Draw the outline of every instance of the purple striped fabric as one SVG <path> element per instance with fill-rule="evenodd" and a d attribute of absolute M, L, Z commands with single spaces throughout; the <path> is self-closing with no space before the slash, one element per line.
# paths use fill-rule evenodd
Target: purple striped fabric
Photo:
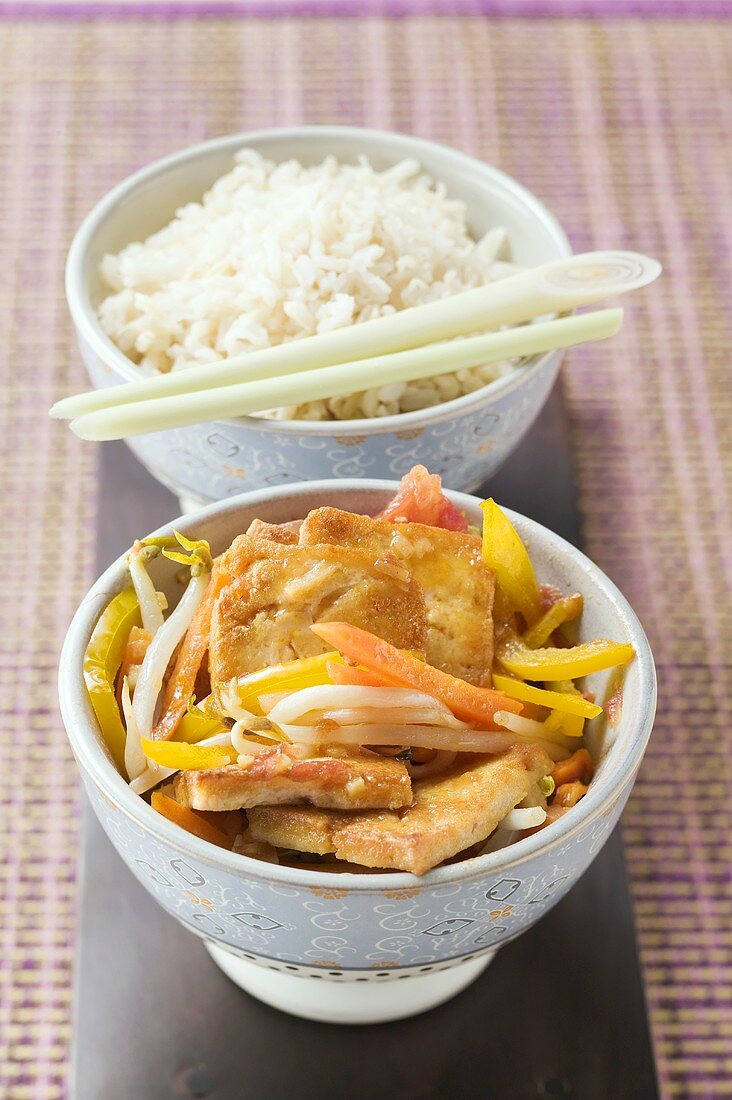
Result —
<path fill-rule="evenodd" d="M 206 18 L 238 15 L 269 18 L 293 16 L 324 17 L 354 17 L 463 16 L 565 18 L 626 18 L 630 16 L 657 18 L 722 18 L 732 16 L 731 0 L 177 0 L 34 0 L 0 0 L 0 18 L 64 18 L 81 19 L 105 17 L 141 17 L 165 19 L 198 17 Z"/>
<path fill-rule="evenodd" d="M 17 20 L 0 34 L 0 95 L 3 101 L 0 262 L 3 399 L 0 403 L 0 483 L 3 487 L 3 540 L 12 581 L 4 588 L 0 637 L 0 818 L 0 1095 L 19 1100 L 51 1100 L 66 1095 L 77 858 L 77 778 L 55 707 L 55 667 L 65 625 L 91 577 L 95 514 L 95 451 L 45 416 L 51 401 L 85 383 L 63 302 L 63 259 L 74 227 L 93 201 L 125 174 L 156 156 L 215 134 L 268 125 L 333 121 L 411 131 L 456 145 L 508 170 L 544 198 L 566 225 L 576 248 L 632 246 L 663 259 L 665 278 L 629 305 L 625 329 L 615 341 L 570 354 L 565 375 L 586 541 L 592 555 L 624 589 L 647 626 L 660 669 L 660 707 L 656 731 L 625 817 L 627 853 L 651 1021 L 664 1097 L 711 1097 L 729 1094 L 732 993 L 729 808 L 732 539 L 732 388 L 729 384 L 732 313 L 725 305 L 732 282 L 732 226 L 729 219 L 732 27 L 721 20 L 406 18 L 294 19 L 200 19 L 181 13 L 172 22 L 128 17 L 123 28 L 97 6 L 95 20 Z"/>

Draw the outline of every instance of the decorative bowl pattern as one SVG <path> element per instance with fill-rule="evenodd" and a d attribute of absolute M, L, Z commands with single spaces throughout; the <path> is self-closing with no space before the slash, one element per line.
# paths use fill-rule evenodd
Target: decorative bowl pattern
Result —
<path fill-rule="evenodd" d="M 121 558 L 100 578 L 82 604 L 69 629 L 60 665 L 60 695 L 63 718 L 95 813 L 122 858 L 161 905 L 198 936 L 249 963 L 288 974 L 343 982 L 392 979 L 422 975 L 486 956 L 528 928 L 561 898 L 595 857 L 615 825 L 631 789 L 651 728 L 655 706 L 655 675 L 647 640 L 631 608 L 610 581 L 576 549 L 533 521 L 513 515 L 545 582 L 586 594 L 583 634 L 631 641 L 637 653 L 625 676 L 622 717 L 618 728 L 598 727 L 591 747 L 600 767 L 588 793 L 573 811 L 547 831 L 522 840 L 506 850 L 437 869 L 420 878 L 407 874 L 338 874 L 280 867 L 221 851 L 176 828 L 129 790 L 104 750 L 84 689 L 81 668 L 84 649 L 101 609 L 125 581 Z M 323 483 L 257 492 L 211 506 L 175 524 L 186 533 L 208 538 L 217 553 L 256 516 L 274 522 L 304 516 L 313 506 L 332 505 L 370 513 L 383 506 L 395 487 L 376 482 Z M 156 581 L 172 598 L 174 570 L 158 559 Z M 479 516 L 476 499 L 454 493 L 450 497 L 477 523 Z M 590 677 L 590 688 L 603 700 L 609 689 L 608 673 Z"/>
<path fill-rule="evenodd" d="M 563 355 L 554 351 L 485 388 L 430 409 L 379 419 L 332 422 L 266 421 L 251 417 L 210 423 L 132 438 L 130 447 L 152 474 L 179 495 L 205 503 L 255 488 L 290 484 L 308 479 L 350 477 L 399 478 L 417 461 L 440 473 L 448 488 L 473 489 L 500 465 L 530 427 L 549 394 Z M 505 174 L 457 151 L 410 136 L 349 127 L 305 127 L 240 134 L 218 139 L 160 160 L 121 183 L 98 204 L 79 229 L 69 254 L 66 276 L 67 296 L 81 351 L 93 386 L 102 387 L 139 377 L 137 370 L 101 330 L 94 308 L 103 292 L 97 269 L 102 256 L 163 226 L 184 200 L 198 198 L 231 164 L 233 153 L 245 144 L 276 160 L 296 157 L 304 163 L 316 163 L 330 152 L 347 161 L 365 152 L 376 167 L 386 167 L 409 155 L 418 158 L 427 170 L 467 204 L 471 227 L 477 235 L 498 224 L 508 228 L 515 260 L 530 266 L 567 256 L 572 251 L 559 224 L 535 197 Z"/>

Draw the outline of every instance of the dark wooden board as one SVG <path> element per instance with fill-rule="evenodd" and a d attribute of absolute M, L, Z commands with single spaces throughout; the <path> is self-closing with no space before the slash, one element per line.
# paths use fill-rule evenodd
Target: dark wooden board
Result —
<path fill-rule="evenodd" d="M 73 1056 L 73 1100 L 341 1100 L 433 1100 L 439 1098 L 474 1100 L 653 1100 L 658 1096 L 620 837 L 617 831 L 577 885 L 540 923 L 499 953 L 482 977 L 453 1001 L 415 1019 L 385 1025 L 349 1028 L 304 1021 L 278 1012 L 245 995 L 218 970 L 199 943 L 160 908 L 128 872 L 88 810 L 85 814 Z M 498 499 L 579 542 L 579 531 L 564 415 L 559 391 L 555 392 L 530 437 L 486 488 Z M 177 501 L 143 470 L 122 445 L 106 445 L 102 452 L 98 561 L 100 571 L 138 536 L 177 514 Z"/>

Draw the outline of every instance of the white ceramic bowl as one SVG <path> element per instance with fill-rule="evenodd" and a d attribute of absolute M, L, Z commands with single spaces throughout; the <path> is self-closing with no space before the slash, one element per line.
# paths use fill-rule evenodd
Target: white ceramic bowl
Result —
<path fill-rule="evenodd" d="M 631 789 L 647 743 L 655 711 L 655 673 L 647 639 L 633 611 L 615 586 L 577 549 L 533 521 L 513 515 L 543 581 L 586 595 L 582 637 L 602 636 L 633 643 L 637 655 L 626 671 L 621 722 L 615 730 L 595 720 L 591 748 L 599 768 L 587 795 L 558 823 L 501 851 L 437 869 L 420 878 L 405 873 L 347 874 L 290 869 L 222 851 L 172 825 L 126 786 L 105 750 L 83 685 L 83 653 L 101 610 L 126 581 L 122 557 L 105 572 L 83 601 L 69 629 L 60 664 L 60 700 L 64 722 L 88 794 L 100 822 L 127 865 L 164 908 L 204 940 L 217 961 L 236 982 L 265 1001 L 292 1013 L 335 1022 L 367 1023 L 416 1014 L 454 995 L 480 972 L 498 948 L 531 926 L 566 893 L 600 850 L 615 825 Z M 369 482 L 324 483 L 254 492 L 209 507 L 174 524 L 187 534 L 207 538 L 218 553 L 256 517 L 274 522 L 303 517 L 313 507 L 331 504 L 364 513 L 377 511 L 393 495 L 394 485 Z M 158 558 L 156 581 L 174 600 L 176 567 Z M 450 497 L 479 523 L 478 501 L 454 492 Z M 589 686 L 602 701 L 608 691 L 608 673 L 589 678 Z M 388 996 L 379 986 L 389 982 Z"/>
<path fill-rule="evenodd" d="M 269 421 L 250 417 L 212 422 L 133 438 L 128 445 L 155 476 L 185 500 L 204 504 L 253 488 L 292 484 L 312 479 L 352 477 L 395 478 L 419 462 L 441 475 L 447 487 L 472 491 L 500 465 L 530 427 L 549 395 L 563 356 L 556 352 L 535 359 L 521 370 L 482 389 L 429 409 L 383 418 L 333 422 Z M 70 249 L 66 272 L 66 293 L 81 352 L 94 387 L 104 387 L 140 377 L 136 368 L 102 331 L 94 310 L 104 293 L 97 269 L 102 257 L 163 227 L 184 202 L 199 199 L 205 190 L 232 166 L 234 152 L 247 145 L 276 161 L 294 157 L 306 164 L 318 163 L 329 153 L 348 163 L 364 153 L 379 170 L 409 156 L 416 157 L 427 171 L 467 204 L 470 227 L 477 236 L 497 224 L 508 229 L 514 260 L 529 267 L 571 254 L 564 231 L 542 203 L 518 183 L 494 168 L 447 147 L 406 135 L 349 127 L 304 127 L 245 133 L 216 139 L 164 158 L 126 179 L 101 200 L 81 226 Z"/>

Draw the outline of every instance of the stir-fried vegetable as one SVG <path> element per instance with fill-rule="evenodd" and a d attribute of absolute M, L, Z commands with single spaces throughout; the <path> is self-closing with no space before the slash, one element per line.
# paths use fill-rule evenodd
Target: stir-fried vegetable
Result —
<path fill-rule="evenodd" d="M 131 780 L 138 778 L 146 768 L 146 760 L 142 749 L 140 733 L 138 728 L 130 693 L 129 681 L 125 678 L 122 682 L 121 689 L 121 703 L 126 725 L 126 737 L 124 755 L 125 768 Z"/>
<path fill-rule="evenodd" d="M 602 708 L 585 700 L 581 694 L 573 695 L 560 691 L 545 690 L 499 674 L 494 674 L 493 681 L 495 687 L 511 697 L 575 715 L 591 719 L 602 713 Z"/>
<path fill-rule="evenodd" d="M 182 561 L 191 566 L 191 578 L 183 595 L 176 608 L 155 634 L 146 654 L 138 677 L 133 703 L 135 720 L 140 736 L 149 737 L 153 731 L 154 715 L 168 665 L 177 647 L 185 635 L 209 585 L 211 558 L 207 543 L 202 540 L 194 542 L 176 533 L 175 540 L 186 549 L 190 548 L 190 554 L 185 555 L 169 548 L 173 538 L 159 538 L 146 543 L 162 547 L 164 555 L 175 561 Z M 180 717 L 185 711 L 188 701 L 187 696 Z"/>
<path fill-rule="evenodd" d="M 562 807 L 570 807 L 576 805 L 579 800 L 586 794 L 589 788 L 589 786 L 578 781 L 562 784 L 557 787 L 554 800 L 554 804 Z"/>
<path fill-rule="evenodd" d="M 322 727 L 293 724 L 284 724 L 280 728 L 299 744 L 313 746 L 325 742 L 330 745 L 392 746 L 475 753 L 501 753 L 523 738 L 503 731 L 421 725 L 369 723 L 357 725 L 334 726 L 324 731 Z M 559 748 L 559 755 L 565 756 L 567 751 Z"/>
<path fill-rule="evenodd" d="M 95 627 L 87 647 L 83 664 L 83 673 L 87 691 L 104 740 L 119 770 L 125 775 L 125 752 L 126 732 L 115 695 L 115 680 L 121 664 L 123 654 L 131 628 L 140 625 L 141 617 L 137 597 L 133 588 L 127 588 L 114 597 L 104 610 Z"/>
<path fill-rule="evenodd" d="M 483 515 L 483 560 L 495 571 L 497 583 L 513 605 L 519 610 L 529 624 L 535 623 L 540 614 L 539 586 L 529 555 L 523 542 L 506 515 L 492 498 L 481 504 Z"/>
<path fill-rule="evenodd" d="M 576 751 L 567 759 L 556 764 L 551 774 L 557 788 L 562 785 L 580 780 L 588 784 L 594 775 L 594 764 L 590 755 L 586 748 L 581 748 Z"/>
<path fill-rule="evenodd" d="M 447 707 L 430 695 L 410 689 L 391 687 L 356 687 L 345 685 L 332 685 L 305 689 L 285 695 L 262 696 L 259 701 L 273 723 L 280 724 L 304 720 L 305 724 L 315 724 L 322 720 L 334 722 L 340 725 L 352 725 L 373 722 L 434 725 L 461 728 L 465 724 L 456 719 Z"/>
<path fill-rule="evenodd" d="M 215 714 L 209 714 L 199 707 L 190 705 L 174 731 L 176 741 L 185 742 L 189 744 L 196 744 L 223 729 L 223 719 Z"/>
<path fill-rule="evenodd" d="M 524 643 L 532 650 L 546 645 L 554 631 L 567 622 L 575 620 L 581 615 L 583 608 L 583 597 L 576 593 L 569 596 L 560 598 L 539 618 L 537 622 L 524 633 L 523 638 Z"/>
<path fill-rule="evenodd" d="M 231 686 L 240 705 L 257 716 L 263 714 L 258 699 L 263 695 L 282 692 L 294 692 L 303 689 L 332 683 L 329 666 L 343 664 L 343 659 L 336 651 L 298 660 L 271 666 L 233 681 Z"/>
<path fill-rule="evenodd" d="M 208 647 L 212 614 L 216 599 L 227 578 L 215 565 L 200 603 L 187 630 L 165 692 L 162 714 L 151 735 L 153 740 L 165 740 L 173 735 L 186 714 L 195 688 L 196 679 Z"/>
<path fill-rule="evenodd" d="M 568 648 L 550 648 L 530 649 L 520 638 L 508 636 L 500 642 L 497 649 L 497 657 L 501 665 L 515 676 L 530 680 L 552 680 L 573 679 L 620 665 L 624 665 L 632 659 L 634 652 L 632 645 L 599 639 Z"/>
<path fill-rule="evenodd" d="M 205 769 L 219 767 L 235 761 L 238 754 L 231 744 L 213 745 L 188 744 L 183 742 L 159 741 L 142 738 L 142 749 L 149 760 L 163 767 L 176 770 L 191 769 Z"/>
<path fill-rule="evenodd" d="M 199 814 L 182 806 L 176 801 L 161 791 L 154 791 L 151 798 L 152 808 L 162 815 L 188 832 L 193 834 L 222 848 L 231 849 L 233 839 L 212 825 Z"/>
<path fill-rule="evenodd" d="M 545 727 L 549 730 L 555 732 L 560 732 L 567 736 L 576 738 L 583 736 L 585 718 L 579 715 L 567 713 L 566 711 L 555 709 L 550 714 L 545 721 Z"/>
<path fill-rule="evenodd" d="M 444 496 L 441 487 L 441 479 L 439 475 L 429 473 L 425 467 L 418 465 L 403 477 L 398 490 L 393 499 L 376 518 L 394 521 L 416 522 L 449 530 L 468 531 L 468 524 L 466 516 Z"/>
<path fill-rule="evenodd" d="M 340 663 L 334 660 L 329 660 L 326 667 L 329 676 L 333 683 L 339 685 L 362 686 L 370 686 L 375 687 L 384 686 L 384 680 L 376 674 L 360 667 L 345 663 L 341 657 L 337 655 Z"/>
<path fill-rule="evenodd" d="M 144 546 L 139 542 L 134 545 L 127 558 L 127 562 L 130 575 L 140 606 L 143 628 L 152 635 L 164 622 L 163 609 L 166 604 L 163 597 L 156 590 L 146 568 L 147 563 L 159 554 L 159 548 L 154 546 Z"/>
<path fill-rule="evenodd" d="M 509 831 L 516 831 L 539 826 L 546 820 L 546 810 L 540 806 L 532 806 L 530 807 L 519 807 L 509 812 L 500 824 L 501 829 Z"/>
<path fill-rule="evenodd" d="M 332 645 L 346 656 L 378 674 L 388 683 L 395 686 L 412 687 L 441 701 L 458 717 L 492 727 L 495 710 L 521 712 L 521 704 L 499 692 L 475 686 L 435 668 L 387 643 L 369 632 L 345 623 L 317 623 L 310 628 L 328 644 Z"/>

